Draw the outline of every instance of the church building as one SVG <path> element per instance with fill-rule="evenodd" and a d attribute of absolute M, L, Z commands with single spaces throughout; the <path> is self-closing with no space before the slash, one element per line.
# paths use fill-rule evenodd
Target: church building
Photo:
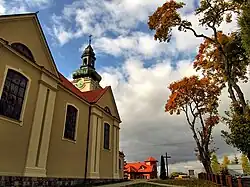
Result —
<path fill-rule="evenodd" d="M 73 74 L 73 81 L 71 82 L 67 79 L 58 71 L 47 43 L 38 19 L 36 13 L 28 13 L 30 14 L 10 15 L 0 15 L 0 145 L 1 149 L 0 160 L 0 176 L 18 176 L 41 177 L 73 178 L 104 179 L 118 179 L 122 177 L 119 174 L 123 167 L 119 166 L 119 132 L 121 120 L 117 108 L 113 93 L 110 86 L 103 88 L 99 84 L 102 78 L 95 69 L 96 56 L 90 43 L 83 52 L 81 59 L 82 65 Z"/>

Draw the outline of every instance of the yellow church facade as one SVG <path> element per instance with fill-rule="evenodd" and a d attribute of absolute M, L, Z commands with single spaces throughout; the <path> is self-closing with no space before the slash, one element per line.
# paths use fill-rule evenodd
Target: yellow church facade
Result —
<path fill-rule="evenodd" d="M 108 179 L 115 179 L 124 178 L 121 174 L 123 167 L 120 166 L 119 153 L 119 132 L 121 120 L 116 105 L 112 90 L 110 86 L 103 88 L 99 85 L 102 77 L 95 71 L 95 55 L 91 45 L 86 48 L 82 56 L 82 65 L 73 75 L 74 80 L 71 82 L 64 77 L 57 69 L 36 14 L 29 14 L 0 16 L 0 144 L 1 148 L 0 161 L 0 176 L 18 176 L 41 177 Z"/>

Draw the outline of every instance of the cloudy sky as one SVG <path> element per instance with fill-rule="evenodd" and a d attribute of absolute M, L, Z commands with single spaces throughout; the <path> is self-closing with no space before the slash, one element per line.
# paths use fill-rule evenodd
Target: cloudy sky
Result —
<path fill-rule="evenodd" d="M 8 14 L 40 11 L 38 15 L 58 68 L 69 80 L 73 71 L 80 67 L 81 61 L 80 57 L 82 50 L 86 47 L 89 33 L 93 35 L 93 47 L 97 56 L 96 67 L 103 77 L 102 86 L 111 85 L 114 93 L 123 123 L 121 125 L 120 148 L 125 152 L 127 161 L 141 161 L 150 156 L 154 156 L 159 160 L 161 155 L 167 151 L 172 157 L 169 161 L 172 165 L 169 167 L 173 170 L 184 170 L 185 166 L 191 165 L 195 168 L 200 168 L 200 164 L 196 162 L 194 151 L 195 145 L 184 116 L 171 116 L 164 112 L 164 107 L 169 95 L 168 86 L 171 82 L 195 73 L 192 67 L 192 62 L 196 53 L 198 45 L 201 41 L 188 32 L 186 33 L 173 30 L 173 40 L 169 43 L 159 43 L 153 39 L 154 33 L 148 29 L 147 22 L 149 17 L 157 8 L 167 0 L 76 0 L 72 1 L 64 0 L 0 0 L 0 14 Z M 208 36 L 212 32 L 198 26 L 197 18 L 193 14 L 194 9 L 200 4 L 198 0 L 184 0 L 186 7 L 181 11 L 181 15 L 191 21 L 198 32 L 205 32 Z M 225 128 L 223 124 L 219 124 L 214 131 L 215 141 L 219 156 L 237 154 L 235 150 L 225 144 L 220 135 L 220 130 Z M 228 97 L 226 91 L 222 96 L 220 109 L 222 113 L 228 106 Z M 238 25 L 234 22 L 230 24 L 223 24 L 221 28 L 226 32 L 232 31 Z M 248 86 L 244 85 L 245 91 Z"/>

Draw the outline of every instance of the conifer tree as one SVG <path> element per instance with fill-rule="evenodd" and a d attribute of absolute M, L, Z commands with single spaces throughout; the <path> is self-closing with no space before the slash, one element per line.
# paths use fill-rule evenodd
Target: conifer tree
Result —
<path fill-rule="evenodd" d="M 160 172 L 160 179 L 164 179 L 162 180 L 166 179 L 166 174 L 165 161 L 163 155 L 161 155 L 161 159 Z"/>

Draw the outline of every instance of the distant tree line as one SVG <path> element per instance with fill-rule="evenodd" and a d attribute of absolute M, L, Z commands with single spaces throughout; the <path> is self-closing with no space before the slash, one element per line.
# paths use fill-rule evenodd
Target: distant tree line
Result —
<path fill-rule="evenodd" d="M 246 155 L 242 154 L 240 160 L 240 162 L 236 155 L 233 160 L 229 160 L 228 156 L 224 156 L 223 159 L 222 163 L 219 162 L 217 157 L 215 153 L 213 153 L 211 159 L 211 165 L 213 173 L 217 174 L 221 173 L 224 174 L 228 174 L 228 165 L 233 164 L 240 164 L 242 167 L 244 175 L 245 174 L 250 175 L 250 164 L 248 159 Z"/>

